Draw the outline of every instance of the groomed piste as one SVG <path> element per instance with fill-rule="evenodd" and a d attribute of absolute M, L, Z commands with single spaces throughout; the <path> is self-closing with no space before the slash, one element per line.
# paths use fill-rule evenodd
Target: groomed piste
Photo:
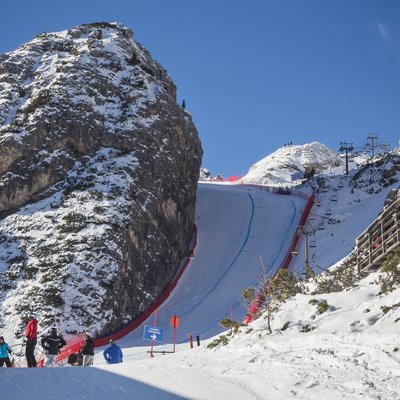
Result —
<path fill-rule="evenodd" d="M 104 346 L 111 337 L 118 339 L 121 347 L 129 349 L 127 357 L 145 357 L 149 343 L 143 337 L 145 325 L 155 325 L 163 330 L 163 343 L 156 343 L 157 351 L 171 351 L 174 338 L 170 320 L 173 315 L 179 316 L 180 325 L 176 332 L 176 344 L 187 342 L 189 334 L 200 336 L 201 340 L 207 339 L 219 333 L 224 329 L 217 323 L 222 319 L 228 317 L 240 321 L 244 319 L 248 311 L 241 294 L 243 289 L 258 285 L 261 274 L 272 276 L 281 268 L 287 268 L 290 261 L 290 253 L 293 246 L 297 245 L 297 233 L 299 224 L 303 223 L 312 204 L 307 196 L 300 192 L 288 192 L 261 186 L 204 183 L 200 182 L 197 193 L 196 218 L 196 230 L 193 243 L 195 250 L 190 249 L 191 257 L 183 261 L 174 280 L 153 306 L 131 323 L 104 337 L 95 339 L 96 347 Z M 59 354 L 58 361 L 65 360 L 69 354 L 79 351 L 83 341 L 82 336 L 69 339 L 69 345 Z M 103 359 L 97 358 L 101 364 Z"/>
<path fill-rule="evenodd" d="M 156 322 L 157 326 L 164 329 L 164 343 L 156 345 L 158 350 L 172 350 L 173 330 L 170 324 L 170 318 L 176 313 L 180 320 L 176 338 L 177 343 L 188 342 L 188 334 L 199 334 L 202 340 L 210 338 L 223 330 L 217 323 L 223 318 L 232 316 L 237 320 L 242 320 L 248 312 L 240 293 L 247 287 L 257 285 L 260 275 L 265 272 L 272 276 L 282 265 L 292 244 L 300 220 L 307 203 L 307 196 L 276 194 L 263 187 L 204 183 L 198 184 L 196 212 L 197 243 L 189 263 L 173 291 L 158 309 Z M 120 346 L 129 349 L 126 357 L 145 357 L 149 344 L 143 338 L 144 325 L 154 325 L 154 313 L 132 332 L 119 341 Z M 260 258 L 267 270 L 263 271 Z"/>

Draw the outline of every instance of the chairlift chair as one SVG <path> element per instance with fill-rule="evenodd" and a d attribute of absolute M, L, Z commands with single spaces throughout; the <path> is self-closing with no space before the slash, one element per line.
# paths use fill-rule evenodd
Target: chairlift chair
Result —
<path fill-rule="evenodd" d="M 332 214 L 331 207 L 329 203 L 326 209 L 324 214 L 327 216 L 333 215 Z"/>
<path fill-rule="evenodd" d="M 310 241 L 310 248 L 315 248 L 316 246 L 316 239 L 314 238 L 313 237 Z"/>

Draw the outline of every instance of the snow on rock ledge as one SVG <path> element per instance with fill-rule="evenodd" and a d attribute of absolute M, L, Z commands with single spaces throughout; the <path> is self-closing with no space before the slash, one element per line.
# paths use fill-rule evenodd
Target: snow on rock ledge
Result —
<path fill-rule="evenodd" d="M 176 105 L 176 88 L 166 72 L 141 45 L 132 40 L 132 31 L 116 23 L 96 23 L 76 27 L 67 31 L 39 35 L 13 52 L 0 55 L 0 225 L 0 327 L 3 332 L 14 332 L 17 337 L 23 325 L 22 320 L 30 310 L 37 312 L 42 329 L 55 323 L 70 334 L 88 328 L 94 333 L 105 333 L 130 320 L 152 303 L 173 277 L 192 237 L 196 186 L 203 151 L 190 115 Z"/>

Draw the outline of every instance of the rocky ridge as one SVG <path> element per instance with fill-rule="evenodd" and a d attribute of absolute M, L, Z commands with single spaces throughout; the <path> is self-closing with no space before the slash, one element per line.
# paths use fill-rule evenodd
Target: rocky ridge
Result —
<path fill-rule="evenodd" d="M 188 248 L 193 232 L 195 196 L 202 152 L 196 129 L 189 114 L 176 104 L 176 87 L 166 72 L 134 38 L 131 30 L 117 23 L 94 23 L 55 33 L 41 34 L 15 51 L 0 56 L 0 214 L 0 279 L 1 329 L 19 336 L 27 313 L 37 312 L 42 329 L 55 324 L 71 335 L 87 328 L 96 334 L 105 333 L 132 319 L 152 303 L 171 280 Z"/>

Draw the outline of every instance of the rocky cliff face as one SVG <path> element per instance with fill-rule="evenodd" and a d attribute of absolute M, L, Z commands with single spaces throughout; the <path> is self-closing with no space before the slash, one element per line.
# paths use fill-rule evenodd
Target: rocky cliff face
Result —
<path fill-rule="evenodd" d="M 13 329 L 17 337 L 23 324 L 22 320 L 29 311 L 37 312 L 42 329 L 56 323 L 65 331 L 72 333 L 85 329 L 101 334 L 113 329 L 133 318 L 155 300 L 174 275 L 192 237 L 196 187 L 203 151 L 190 115 L 176 104 L 176 88 L 166 72 L 133 37 L 132 31 L 119 24 L 99 23 L 80 26 L 63 32 L 40 35 L 15 51 L 0 56 L 0 216 L 0 299 L 2 309 L 0 323 L 3 331 Z"/>

